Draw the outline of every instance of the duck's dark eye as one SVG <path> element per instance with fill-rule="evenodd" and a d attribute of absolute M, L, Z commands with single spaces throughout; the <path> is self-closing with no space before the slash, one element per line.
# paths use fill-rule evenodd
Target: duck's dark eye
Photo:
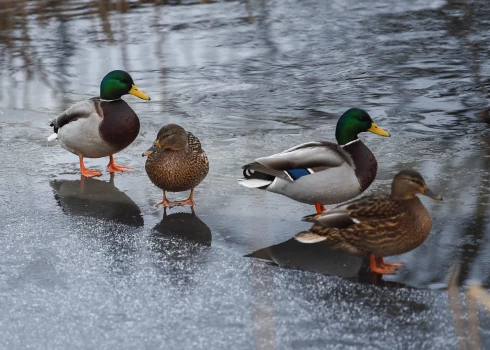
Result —
<path fill-rule="evenodd" d="M 424 184 L 420 181 L 416 179 L 411 179 L 411 181 L 418 185 L 422 187 L 424 187 Z"/>

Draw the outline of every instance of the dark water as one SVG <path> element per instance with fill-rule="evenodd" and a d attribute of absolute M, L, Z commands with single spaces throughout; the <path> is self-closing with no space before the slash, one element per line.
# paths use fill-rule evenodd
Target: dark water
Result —
<path fill-rule="evenodd" d="M 489 285 L 490 263 L 490 130 L 489 98 L 490 74 L 490 5 L 486 0 L 426 1 L 262 1 L 52 1 L 1 1 L 0 6 L 0 176 L 0 331 L 4 348 L 290 349 L 359 348 L 448 349 L 490 347 L 490 318 L 483 307 L 476 309 L 466 293 L 466 284 Z M 306 227 L 300 217 L 312 213 L 313 207 L 293 202 L 282 196 L 239 188 L 240 166 L 258 156 L 272 154 L 302 142 L 321 139 L 334 140 L 335 123 L 340 114 L 353 105 L 367 110 L 378 124 L 392 133 L 391 139 L 361 135 L 379 160 L 378 178 L 367 192 L 388 191 L 394 173 L 406 167 L 420 170 L 430 187 L 445 197 L 441 203 L 423 199 L 433 218 L 433 230 L 421 248 L 391 259 L 404 262 L 406 268 L 380 281 L 365 274 L 364 259 L 339 255 L 314 247 L 297 246 L 290 238 Z M 139 116 L 143 127 L 136 142 L 115 157 L 119 163 L 133 167 L 135 171 L 95 179 L 79 179 L 77 158 L 45 139 L 51 132 L 47 122 L 77 100 L 98 95 L 99 80 L 112 69 L 126 69 L 140 88 L 151 96 L 151 102 L 125 97 Z M 172 209 L 165 214 L 154 206 L 162 197 L 146 176 L 141 152 L 149 147 L 161 125 L 174 121 L 197 134 L 211 162 L 210 174 L 197 189 L 195 214 L 188 210 Z M 455 286 L 448 295 L 449 270 L 459 265 Z M 103 169 L 108 159 L 86 161 L 88 168 Z M 250 253 L 273 264 L 242 257 Z M 310 271 L 280 268 L 276 264 Z"/>

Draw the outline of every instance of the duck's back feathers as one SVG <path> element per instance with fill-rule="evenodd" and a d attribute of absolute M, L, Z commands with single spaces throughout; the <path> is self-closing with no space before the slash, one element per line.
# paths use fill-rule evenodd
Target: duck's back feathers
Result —
<path fill-rule="evenodd" d="M 342 148 L 335 144 L 328 142 L 309 142 L 289 149 L 283 152 L 266 157 L 256 158 L 256 162 L 261 164 L 269 168 L 277 170 L 303 169 L 319 167 L 330 168 L 339 166 L 346 162 L 352 165 L 352 161 L 347 153 Z"/>
<path fill-rule="evenodd" d="M 61 128 L 69 123 L 76 121 L 81 118 L 88 118 L 92 113 L 96 113 L 97 111 L 98 102 L 97 99 L 91 99 L 78 102 L 73 105 L 56 118 L 52 120 L 50 126 L 52 126 L 56 134 L 60 128 Z"/>
<path fill-rule="evenodd" d="M 324 212 L 303 217 L 303 221 L 311 222 L 315 224 L 320 225 L 326 228 L 338 229 L 344 229 L 356 224 L 360 224 L 372 220 L 397 219 L 399 215 L 403 214 L 404 207 L 400 201 L 393 199 L 389 194 L 376 194 L 374 195 L 366 196 L 359 199 L 348 202 L 342 205 Z"/>

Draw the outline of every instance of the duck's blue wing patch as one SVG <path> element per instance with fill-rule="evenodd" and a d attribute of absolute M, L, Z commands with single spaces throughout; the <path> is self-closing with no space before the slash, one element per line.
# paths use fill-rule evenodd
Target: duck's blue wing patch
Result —
<path fill-rule="evenodd" d="M 293 181 L 297 180 L 302 177 L 308 175 L 309 175 L 313 172 L 309 169 L 289 169 L 291 170 L 286 170 L 286 171 L 289 175 Z"/>

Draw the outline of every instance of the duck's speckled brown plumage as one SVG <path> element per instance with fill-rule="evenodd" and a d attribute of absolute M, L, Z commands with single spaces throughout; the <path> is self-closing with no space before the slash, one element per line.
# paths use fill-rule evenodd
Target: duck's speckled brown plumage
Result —
<path fill-rule="evenodd" d="M 149 155 L 145 167 L 147 173 L 150 179 L 156 186 L 165 191 L 176 192 L 191 190 L 201 183 L 207 175 L 209 170 L 209 163 L 206 154 L 202 148 L 199 139 L 189 132 L 187 132 L 188 140 L 188 146 L 180 150 L 161 149 Z"/>
<path fill-rule="evenodd" d="M 318 214 L 305 217 L 303 221 L 314 222 L 313 226 L 307 231 L 297 234 L 295 238 L 300 242 L 307 243 L 325 242 L 334 249 L 345 251 L 352 254 L 361 255 L 371 255 L 375 257 L 383 257 L 401 254 L 412 250 L 422 244 L 430 232 L 431 228 L 431 217 L 416 194 L 423 194 L 437 200 L 443 199 L 431 191 L 419 173 L 412 170 L 403 170 L 396 175 L 393 181 L 391 194 L 376 194 L 363 197 Z"/>
<path fill-rule="evenodd" d="M 320 224 L 314 224 L 308 231 L 326 237 L 326 241 L 332 248 L 358 255 L 367 255 L 371 253 L 378 257 L 382 257 L 401 254 L 413 250 L 424 242 L 431 229 L 431 217 L 417 196 L 408 200 L 397 200 L 386 194 L 363 197 L 345 208 L 349 213 L 351 218 L 361 221 L 340 229 L 325 227 Z"/>

